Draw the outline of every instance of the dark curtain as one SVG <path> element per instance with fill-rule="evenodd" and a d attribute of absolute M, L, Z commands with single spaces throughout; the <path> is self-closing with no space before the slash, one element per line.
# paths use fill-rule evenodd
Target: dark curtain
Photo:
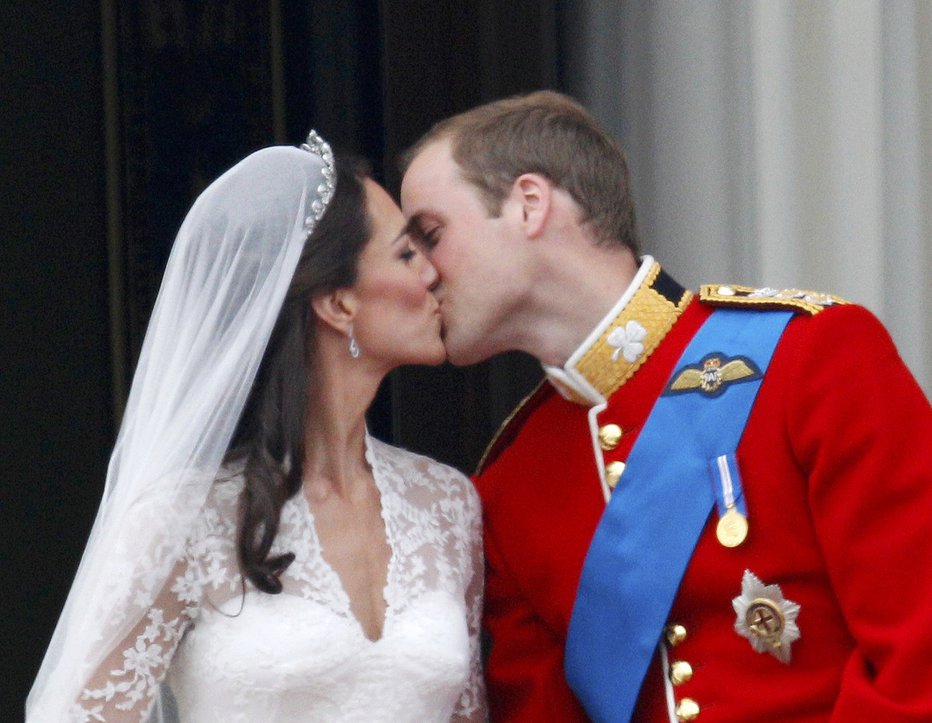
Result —
<path fill-rule="evenodd" d="M 68 2 L 0 2 L 0 224 L 0 519 L 4 664 L 0 690 L 0 719 L 22 720 L 23 705 L 81 554 L 101 493 L 112 433 L 106 229 L 100 3 L 87 0 Z"/>
<path fill-rule="evenodd" d="M 271 143 L 298 143 L 313 126 L 338 149 L 366 156 L 389 192 L 398 193 L 397 155 L 438 119 L 493 98 L 545 87 L 560 88 L 558 0 L 386 0 L 382 2 L 202 0 L 76 1 L 62 4 L 39 0 L 31 3 L 4 3 L 0 9 L 2 161 L 3 184 L 0 246 L 2 467 L 4 604 L 7 664 L 1 706 L 5 719 L 17 719 L 67 593 L 97 507 L 119 415 L 174 233 L 191 202 L 209 181 L 248 152 Z M 539 365 L 521 354 L 511 354 L 471 368 L 405 368 L 387 380 L 369 417 L 375 434 L 471 471 L 501 420 L 539 378 Z"/>

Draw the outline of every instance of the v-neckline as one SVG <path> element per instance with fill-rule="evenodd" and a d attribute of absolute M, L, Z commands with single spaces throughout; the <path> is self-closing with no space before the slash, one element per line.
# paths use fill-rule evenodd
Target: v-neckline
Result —
<path fill-rule="evenodd" d="M 356 630 L 362 639 L 374 645 L 384 639 L 390 622 L 392 610 L 389 592 L 392 583 L 396 560 L 396 546 L 393 539 L 392 527 L 385 501 L 387 489 L 383 481 L 372 446 L 372 441 L 367 430 L 365 437 L 365 458 L 369 465 L 379 498 L 380 517 L 382 521 L 386 544 L 389 549 L 389 556 L 385 573 L 385 582 L 381 596 L 385 606 L 379 635 L 373 639 L 368 636 L 362 623 L 353 611 L 352 600 L 344 585 L 340 574 L 330 563 L 324 555 L 324 548 L 316 527 L 316 522 L 311 503 L 303 489 L 300 493 L 313 545 L 329 583 L 336 592 L 341 604 L 341 609 L 337 612 L 352 621 Z"/>

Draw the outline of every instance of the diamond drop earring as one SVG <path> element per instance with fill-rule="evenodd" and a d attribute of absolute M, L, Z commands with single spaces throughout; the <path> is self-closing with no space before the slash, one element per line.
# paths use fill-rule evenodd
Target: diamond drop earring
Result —
<path fill-rule="evenodd" d="M 356 341 L 353 332 L 353 328 L 350 324 L 348 335 L 349 335 L 349 352 L 352 358 L 358 358 L 360 355 L 360 349 Z"/>

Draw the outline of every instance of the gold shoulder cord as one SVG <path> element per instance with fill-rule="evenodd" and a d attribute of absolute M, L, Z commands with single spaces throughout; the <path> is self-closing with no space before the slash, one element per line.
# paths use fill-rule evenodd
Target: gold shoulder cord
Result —
<path fill-rule="evenodd" d="M 757 288 L 730 284 L 708 284 L 700 286 L 700 302 L 720 307 L 743 308 L 778 309 L 792 310 L 814 315 L 819 313 L 829 306 L 849 304 L 849 301 L 834 295 L 806 290 L 792 289 Z"/>

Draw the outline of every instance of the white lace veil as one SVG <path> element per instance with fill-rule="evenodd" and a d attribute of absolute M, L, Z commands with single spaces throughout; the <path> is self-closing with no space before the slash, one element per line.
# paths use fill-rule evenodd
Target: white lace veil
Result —
<path fill-rule="evenodd" d="M 313 132 L 303 147 L 270 147 L 251 154 L 212 183 L 194 203 L 175 240 L 146 335 L 117 441 L 110 461 L 102 503 L 69 596 L 26 705 L 28 722 L 43 723 L 71 720 L 83 685 L 140 621 L 168 580 L 223 460 L 308 235 L 323 213 L 336 185 L 333 157 L 328 145 Z M 158 705 L 153 719 L 163 720 Z"/>

